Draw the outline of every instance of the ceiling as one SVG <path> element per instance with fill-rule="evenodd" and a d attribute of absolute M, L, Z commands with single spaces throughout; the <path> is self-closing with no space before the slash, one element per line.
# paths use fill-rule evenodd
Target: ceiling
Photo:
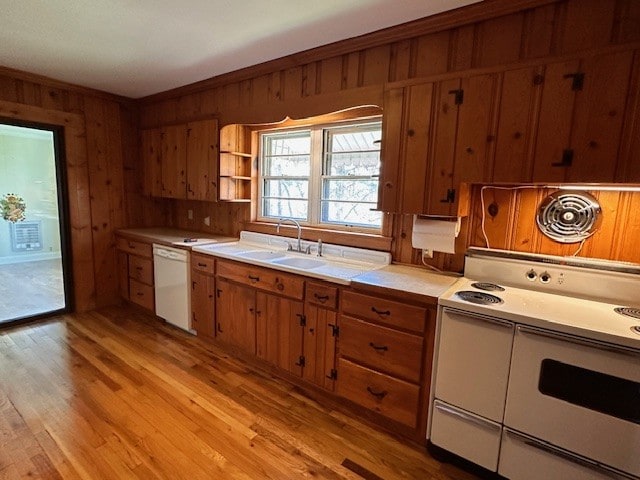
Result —
<path fill-rule="evenodd" d="M 480 1 L 475 0 L 132 0 L 0 0 L 0 65 L 132 98 L 139 98 L 308 49 L 371 32 Z"/>

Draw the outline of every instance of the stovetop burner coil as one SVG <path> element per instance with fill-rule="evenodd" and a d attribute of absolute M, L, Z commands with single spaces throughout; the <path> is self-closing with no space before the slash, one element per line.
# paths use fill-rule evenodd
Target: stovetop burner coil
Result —
<path fill-rule="evenodd" d="M 472 287 L 487 291 L 505 291 L 505 288 L 499 285 L 493 283 L 487 282 L 475 282 L 471 284 Z"/>
<path fill-rule="evenodd" d="M 617 307 L 613 310 L 617 313 L 621 315 L 633 318 L 640 320 L 640 308 L 626 307 Z"/>
<path fill-rule="evenodd" d="M 497 296 L 482 292 L 465 290 L 454 293 L 461 299 L 469 302 L 481 305 L 492 305 L 499 304 L 503 303 L 503 300 Z"/>

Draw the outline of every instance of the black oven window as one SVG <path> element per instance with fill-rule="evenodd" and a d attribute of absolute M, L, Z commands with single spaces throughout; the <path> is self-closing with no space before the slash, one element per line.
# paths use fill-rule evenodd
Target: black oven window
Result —
<path fill-rule="evenodd" d="M 542 360 L 538 389 L 541 393 L 550 396 L 596 411 L 635 423 L 640 425 L 640 383 L 591 370 L 578 367 L 549 359 Z"/>

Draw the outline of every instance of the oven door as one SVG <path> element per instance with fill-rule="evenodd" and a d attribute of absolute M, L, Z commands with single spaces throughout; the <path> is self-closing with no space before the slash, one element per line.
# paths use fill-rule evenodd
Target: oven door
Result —
<path fill-rule="evenodd" d="M 516 327 L 505 414 L 505 426 L 632 475 L 640 476 L 640 352 L 595 341 L 520 325 Z"/>

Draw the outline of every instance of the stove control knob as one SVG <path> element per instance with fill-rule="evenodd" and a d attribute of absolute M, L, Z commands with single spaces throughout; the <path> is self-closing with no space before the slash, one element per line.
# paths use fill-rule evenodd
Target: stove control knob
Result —
<path fill-rule="evenodd" d="M 526 274 L 526 278 L 531 281 L 535 281 L 537 277 L 537 273 L 533 270 L 529 270 Z"/>
<path fill-rule="evenodd" d="M 545 284 L 549 283 L 551 279 L 551 275 L 547 272 L 545 270 L 540 276 L 540 282 Z"/>

